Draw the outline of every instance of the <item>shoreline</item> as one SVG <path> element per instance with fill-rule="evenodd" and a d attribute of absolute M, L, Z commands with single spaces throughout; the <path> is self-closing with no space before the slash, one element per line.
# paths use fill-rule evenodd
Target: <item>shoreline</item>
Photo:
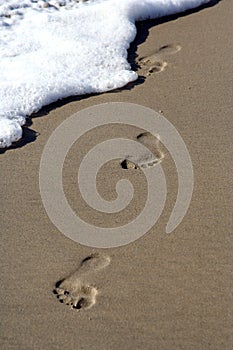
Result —
<path fill-rule="evenodd" d="M 23 4 L 21 13 L 17 12 L 17 4 L 6 6 L 0 5 L 2 13 L 2 25 L 4 39 L 2 43 L 4 55 L 3 54 L 2 78 L 3 82 L 1 90 L 2 99 L 0 123 L 1 127 L 0 134 L 0 148 L 7 148 L 22 138 L 22 126 L 26 124 L 28 117 L 48 104 L 69 96 L 113 91 L 122 87 L 128 83 L 137 80 L 137 75 L 131 70 L 126 57 L 126 51 L 136 35 L 135 23 L 138 19 L 161 18 L 166 15 L 165 21 L 177 18 L 173 15 L 170 19 L 168 14 L 183 13 L 193 7 L 198 7 L 196 11 L 213 6 L 218 0 L 205 0 L 169 2 L 161 4 L 157 1 L 151 0 L 145 7 L 139 0 L 131 0 L 127 7 L 124 1 L 119 2 L 119 12 L 116 17 L 120 17 L 122 21 L 117 23 L 114 17 L 98 30 L 99 40 L 102 45 L 96 44 L 93 34 L 99 21 L 106 19 L 104 10 L 109 13 L 114 12 L 115 2 L 111 1 L 103 3 L 94 2 L 91 6 L 74 3 L 57 3 L 58 7 L 67 5 L 71 9 L 76 4 L 80 10 L 75 12 L 76 24 L 74 24 L 66 11 L 60 12 L 61 16 L 56 16 L 55 5 L 44 8 L 40 2 L 30 0 L 27 5 Z M 112 32 L 118 32 L 118 38 L 116 42 L 112 40 Z M 53 46 L 54 41 L 59 43 L 62 48 L 65 44 L 66 49 L 58 50 L 58 46 Z M 65 34 L 68 23 L 70 32 L 68 43 Z M 45 21 L 42 36 L 40 26 L 41 19 Z M 37 8 L 43 12 L 39 15 L 34 12 Z M 29 17 L 19 25 L 21 20 L 30 13 Z M 50 11 L 52 11 L 54 21 L 50 21 Z M 85 20 L 87 13 L 90 21 L 85 24 Z M 134 14 L 134 18 L 129 16 L 129 10 Z M 21 31 L 26 37 L 22 42 Z M 26 62 L 26 56 L 30 63 L 29 68 Z M 30 37 L 26 36 L 27 31 L 31 33 Z M 13 50 L 14 60 L 10 59 Z M 79 23 L 79 30 L 77 31 L 76 23 Z M 50 42 L 46 39 L 51 34 Z M 91 35 L 85 40 L 87 33 Z M 8 43 L 15 42 L 12 47 Z M 44 67 L 39 75 L 40 67 Z M 4 30 L 9 27 L 13 30 Z M 200 5 L 207 3 L 206 7 Z M 56 28 L 56 20 L 59 24 Z M 88 54 L 83 54 L 87 50 Z M 28 52 L 29 45 L 31 48 Z"/>

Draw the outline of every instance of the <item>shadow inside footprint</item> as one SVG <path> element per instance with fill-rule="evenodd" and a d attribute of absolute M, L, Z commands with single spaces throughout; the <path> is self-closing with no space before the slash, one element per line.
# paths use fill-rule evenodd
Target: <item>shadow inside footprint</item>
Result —
<path fill-rule="evenodd" d="M 64 280 L 65 279 L 60 279 L 62 280 L 57 281 L 55 285 L 55 290 L 54 288 L 53 292 L 56 296 L 58 294 L 56 290 L 58 287 L 59 289 L 59 287 Z"/>
<path fill-rule="evenodd" d="M 84 300 L 84 298 L 82 298 L 78 301 L 77 305 L 73 305 L 73 308 L 76 309 L 81 309 L 82 307 L 82 303 Z"/>
<path fill-rule="evenodd" d="M 137 165 L 128 159 L 124 159 L 121 163 L 122 170 L 123 169 L 137 169 L 138 167 Z"/>
<path fill-rule="evenodd" d="M 181 50 L 181 45 L 177 44 L 167 44 L 169 45 L 165 45 L 159 48 L 160 49 L 156 52 L 157 54 L 158 55 L 171 55 L 176 53 Z"/>

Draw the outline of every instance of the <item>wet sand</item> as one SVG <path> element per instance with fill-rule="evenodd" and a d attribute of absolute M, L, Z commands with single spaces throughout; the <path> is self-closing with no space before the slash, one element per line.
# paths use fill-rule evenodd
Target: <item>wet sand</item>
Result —
<path fill-rule="evenodd" d="M 1 154 L 1 196 L 2 200 L 1 221 L 1 349 L 111 349 L 154 349 L 163 350 L 231 349 L 233 345 L 232 286 L 233 243 L 232 238 L 232 179 L 230 170 L 232 158 L 232 90 L 233 56 L 231 1 L 225 0 L 201 10 L 161 21 L 147 21 L 139 25 L 139 34 L 130 54 L 132 60 L 143 65 L 138 74 L 143 75 L 136 84 L 109 93 L 81 98 L 72 98 L 43 109 L 26 132 L 24 145 Z M 161 112 L 176 127 L 188 148 L 194 168 L 194 190 L 189 210 L 180 225 L 169 235 L 164 232 L 177 195 L 177 176 L 174 163 L 167 150 L 161 164 L 166 175 L 167 187 L 167 199 L 163 213 L 154 227 L 140 239 L 126 246 L 108 249 L 93 249 L 74 242 L 58 231 L 48 217 L 42 203 L 39 188 L 39 164 L 44 147 L 54 129 L 64 120 L 79 110 L 105 102 L 133 102 Z M 115 199 L 115 185 L 117 180 L 125 176 L 134 182 L 136 188 L 134 201 L 130 208 L 118 216 L 94 214 L 82 201 L 77 191 L 77 166 L 92 144 L 96 144 L 107 137 L 124 137 L 135 138 L 141 130 L 124 126 L 115 128 L 108 126 L 91 132 L 73 147 L 64 166 L 64 188 L 69 202 L 82 218 L 97 225 L 111 227 L 125 223 L 141 210 L 146 197 L 145 180 L 139 171 L 121 169 L 118 163 L 111 162 L 102 168 L 96 182 L 99 190 L 107 200 Z M 87 276 L 87 283 L 94 284 L 99 291 L 94 306 L 86 310 L 72 310 L 67 305 L 61 304 L 52 292 L 57 282 L 78 268 L 82 260 L 96 252 L 110 256 L 110 264 Z M 176 52 L 161 50 L 158 61 L 158 50 L 167 45 L 171 48 L 179 46 L 180 50 Z M 36 140 L 34 131 L 38 133 Z"/>

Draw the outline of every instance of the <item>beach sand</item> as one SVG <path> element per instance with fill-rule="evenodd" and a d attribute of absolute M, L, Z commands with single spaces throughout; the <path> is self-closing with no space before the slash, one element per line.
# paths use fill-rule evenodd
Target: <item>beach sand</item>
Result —
<path fill-rule="evenodd" d="M 232 238 L 232 181 L 230 169 L 232 149 L 232 97 L 233 55 L 231 1 L 225 0 L 198 11 L 158 21 L 148 21 L 138 25 L 139 33 L 130 53 L 131 59 L 149 58 L 155 61 L 154 53 L 166 45 L 180 45 L 181 49 L 173 54 L 168 50 L 161 50 L 160 60 L 168 62 L 166 68 L 158 73 L 156 66 L 145 79 L 140 78 L 138 83 L 116 91 L 99 95 L 68 99 L 43 109 L 26 132 L 22 146 L 1 153 L 1 241 L 1 349 L 29 350 L 34 349 L 91 349 L 95 350 L 112 349 L 205 350 L 229 350 L 233 348 L 232 283 L 233 245 Z M 191 203 L 188 212 L 179 226 L 169 235 L 165 233 L 165 227 L 175 202 L 178 185 L 174 162 L 167 151 L 162 163 L 167 183 L 167 200 L 163 213 L 154 227 L 140 239 L 126 246 L 108 249 L 95 249 L 83 246 L 67 238 L 50 221 L 43 206 L 39 190 L 39 164 L 44 147 L 54 129 L 64 120 L 79 110 L 105 102 L 128 102 L 135 103 L 163 112 L 164 116 L 177 128 L 188 149 L 193 163 L 195 184 Z M 96 144 L 107 136 L 135 138 L 141 130 L 134 128 L 108 126 L 89 133 L 83 141 L 73 147 L 69 154 L 69 161 L 64 168 L 64 186 L 67 197 L 75 210 L 81 204 L 81 217 L 95 224 L 111 226 L 123 224 L 143 207 L 146 195 L 143 176 L 135 174 L 134 169 L 125 170 L 112 161 L 103 168 L 98 177 L 98 188 L 108 200 L 114 198 L 116 178 L 126 175 L 138 186 L 131 209 L 114 219 L 111 215 L 99 216 L 78 200 L 75 180 L 78 164 L 91 144 Z M 57 282 L 78 268 L 82 260 L 91 254 L 97 252 L 111 257 L 109 265 L 87 276 L 88 283 L 96 285 L 99 291 L 95 305 L 87 310 L 74 310 L 60 303 L 52 292 Z M 138 73 L 147 75 L 148 71 L 146 66 Z M 137 57 L 133 55 L 135 48 Z M 39 134 L 35 140 L 35 132 Z"/>

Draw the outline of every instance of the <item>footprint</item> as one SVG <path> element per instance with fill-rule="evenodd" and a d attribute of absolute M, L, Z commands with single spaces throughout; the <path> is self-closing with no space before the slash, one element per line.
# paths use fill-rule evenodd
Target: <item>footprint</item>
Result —
<path fill-rule="evenodd" d="M 158 55 L 171 55 L 176 53 L 181 50 L 181 46 L 180 45 L 172 44 L 167 44 L 169 45 L 165 45 L 159 48 L 160 49 L 156 52 L 157 54 Z"/>
<path fill-rule="evenodd" d="M 164 70 L 167 65 L 167 62 L 163 61 L 155 60 L 155 61 L 150 63 L 150 66 L 147 73 L 145 74 L 148 76 L 152 74 L 153 73 L 158 73 Z"/>
<path fill-rule="evenodd" d="M 149 56 L 143 57 L 138 60 L 138 63 L 141 69 L 145 76 L 149 76 L 154 73 L 158 73 L 163 71 L 166 67 L 168 65 L 166 61 L 164 60 L 164 56 L 168 56 L 174 54 L 179 51 L 181 50 L 181 45 L 170 44 L 169 45 L 165 45 L 161 47 L 153 54 Z"/>
<path fill-rule="evenodd" d="M 168 63 L 158 58 L 158 57 L 154 55 L 140 60 L 141 68 L 144 72 L 144 75 L 149 76 L 153 73 L 158 73 L 164 70 Z"/>
<path fill-rule="evenodd" d="M 157 134 L 155 138 L 155 136 L 148 132 L 140 133 L 137 137 L 137 141 L 141 143 L 146 146 L 151 148 L 153 154 L 150 153 L 138 156 L 127 156 L 121 163 L 122 168 L 127 169 L 129 169 L 148 168 L 160 163 L 164 157 L 164 153 L 161 151 L 160 146 L 160 138 Z"/>
<path fill-rule="evenodd" d="M 53 292 L 56 294 L 60 302 L 70 306 L 74 309 L 88 309 L 93 306 L 96 302 L 96 297 L 98 293 L 97 287 L 92 285 L 87 282 L 87 277 L 91 278 L 90 275 L 105 267 L 109 265 L 110 261 L 110 257 L 96 253 L 84 258 L 81 263 L 79 268 L 73 273 L 67 277 L 60 281 L 56 283 L 56 287 Z"/>

